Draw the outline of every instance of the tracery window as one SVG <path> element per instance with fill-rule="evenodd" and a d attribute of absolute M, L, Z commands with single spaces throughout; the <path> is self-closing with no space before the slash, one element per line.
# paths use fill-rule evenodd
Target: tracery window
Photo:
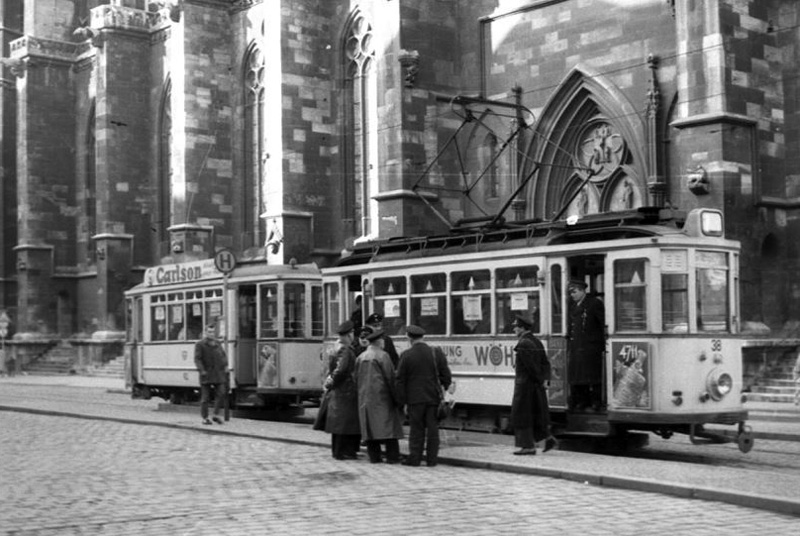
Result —
<path fill-rule="evenodd" d="M 345 89 L 344 93 L 345 105 L 344 137 L 345 141 L 344 178 L 343 186 L 345 195 L 344 218 L 352 222 L 354 234 L 368 237 L 373 231 L 372 219 L 374 214 L 372 197 L 375 193 L 377 178 L 377 89 L 374 63 L 375 59 L 372 27 L 362 14 L 356 13 L 352 18 L 345 35 L 344 45 Z"/>
<path fill-rule="evenodd" d="M 245 93 L 244 120 L 244 192 L 242 206 L 243 227 L 245 234 L 245 247 L 259 245 L 266 235 L 265 222 L 261 215 L 263 204 L 263 184 L 265 152 L 264 127 L 264 109 L 265 89 L 264 85 L 265 61 L 262 51 L 254 44 L 248 52 L 245 61 L 244 83 Z"/>

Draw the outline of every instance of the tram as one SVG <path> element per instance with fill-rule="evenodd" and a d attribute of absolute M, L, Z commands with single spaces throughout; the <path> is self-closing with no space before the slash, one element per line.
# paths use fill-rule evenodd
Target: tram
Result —
<path fill-rule="evenodd" d="M 255 408 L 283 410 L 298 406 L 301 402 L 319 398 L 322 386 L 320 349 L 323 333 L 323 320 L 321 274 L 315 264 L 267 265 L 263 263 L 239 264 L 226 276 L 216 269 L 213 259 L 149 267 L 142 283 L 126 292 L 127 310 L 127 331 L 126 350 L 133 398 L 159 397 L 177 404 L 199 400 L 199 378 L 194 361 L 194 346 L 203 334 L 203 325 L 215 321 L 229 361 L 230 402 L 234 408 Z"/>
<path fill-rule="evenodd" d="M 700 208 L 684 214 L 670 209 L 644 207 L 627 211 L 583 216 L 548 222 L 524 222 L 480 228 L 456 225 L 447 235 L 394 239 L 362 244 L 347 252 L 334 267 L 323 269 L 326 335 L 333 337 L 335 325 L 348 315 L 355 296 L 362 294 L 364 315 L 376 312 L 384 315 L 384 329 L 394 337 L 399 351 L 405 342 L 403 327 L 413 323 L 426 329 L 426 342 L 440 347 L 447 357 L 457 388 L 453 394 L 455 406 L 446 425 L 462 429 L 507 431 L 514 383 L 514 336 L 510 325 L 518 313 L 535 319 L 534 332 L 546 346 L 553 370 L 547 391 L 555 435 L 622 439 L 622 444 L 652 432 L 667 439 L 675 433 L 687 433 L 694 443 L 736 441 L 743 452 L 751 450 L 753 441 L 743 406 L 741 349 L 743 341 L 739 334 L 739 243 L 725 238 L 722 212 Z M 603 406 L 598 410 L 571 410 L 569 403 L 567 335 L 570 302 L 566 284 L 573 279 L 584 281 L 605 306 L 606 338 L 603 374 Z M 708 430 L 708 424 L 736 426 L 736 433 Z"/>

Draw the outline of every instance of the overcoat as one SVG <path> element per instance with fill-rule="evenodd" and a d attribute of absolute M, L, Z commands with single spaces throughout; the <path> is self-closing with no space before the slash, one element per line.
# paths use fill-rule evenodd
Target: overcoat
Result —
<path fill-rule="evenodd" d="M 585 385 L 601 383 L 603 356 L 605 349 L 605 315 L 603 302 L 594 296 L 586 295 L 581 302 L 574 304 L 569 313 L 568 338 L 568 382 L 573 385 Z"/>
<path fill-rule="evenodd" d="M 356 358 L 356 380 L 358 391 L 358 406 L 361 435 L 364 440 L 398 439 L 403 438 L 402 420 L 399 407 L 396 402 L 395 387 L 395 372 L 389 355 L 379 348 L 371 345 Z"/>
<path fill-rule="evenodd" d="M 515 355 L 515 382 L 512 402 L 511 423 L 514 429 L 533 428 L 535 441 L 539 441 L 549 436 L 549 408 L 544 382 L 550 379 L 550 364 L 545 350 L 541 342 L 528 331 L 521 336 L 514 349 Z"/>
<path fill-rule="evenodd" d="M 332 382 L 330 388 L 327 415 L 325 426 L 325 431 L 332 434 L 353 435 L 360 435 L 360 426 L 358 418 L 358 407 L 356 386 L 354 377 L 356 357 L 351 346 L 337 342 L 335 350 L 331 357 L 329 369 Z"/>
<path fill-rule="evenodd" d="M 194 357 L 195 365 L 200 375 L 200 384 L 220 384 L 226 382 L 227 362 L 227 356 L 220 342 L 215 339 L 209 338 L 204 338 L 196 343 Z"/>
<path fill-rule="evenodd" d="M 397 372 L 397 393 L 400 404 L 416 404 L 437 405 L 441 396 L 441 388 L 447 389 L 450 385 L 452 380 L 451 373 L 444 354 L 437 347 L 436 351 L 423 342 L 416 342 L 401 354 Z"/>

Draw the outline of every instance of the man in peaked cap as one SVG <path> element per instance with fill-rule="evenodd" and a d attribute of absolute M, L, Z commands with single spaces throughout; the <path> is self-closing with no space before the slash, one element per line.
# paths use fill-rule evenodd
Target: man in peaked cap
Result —
<path fill-rule="evenodd" d="M 351 320 L 347 320 L 338 326 L 337 331 L 339 337 L 329 362 L 329 376 L 325 384 L 329 399 L 324 431 L 331 434 L 331 445 L 333 457 L 338 460 L 355 459 L 359 449 L 360 439 L 360 426 L 358 416 L 357 392 L 354 377 L 355 363 L 356 357 L 352 348 L 355 325 Z"/>
<path fill-rule="evenodd" d="M 573 303 L 569 311 L 567 364 L 569 389 L 569 407 L 573 410 L 582 411 L 591 406 L 592 410 L 599 411 L 602 407 L 602 366 L 605 349 L 605 317 L 604 306 L 601 300 L 587 293 L 587 284 L 582 280 L 569 280 L 568 291 Z"/>
<path fill-rule="evenodd" d="M 535 321 L 525 316 L 517 315 L 513 323 L 513 329 L 519 340 L 514 348 L 515 356 L 515 381 L 512 402 L 511 422 L 515 433 L 515 445 L 521 449 L 513 453 L 517 455 L 536 455 L 536 442 L 544 441 L 544 453 L 556 447 L 556 441 L 550 432 L 549 409 L 545 384 L 550 378 L 550 364 L 544 346 L 532 332 Z"/>
<path fill-rule="evenodd" d="M 418 326 L 412 325 L 406 327 L 406 332 L 411 346 L 401 354 L 397 374 L 397 393 L 399 404 L 406 404 L 410 427 L 409 434 L 409 455 L 403 465 L 420 466 L 424 449 L 426 453 L 427 466 L 434 466 L 438 463 L 439 437 L 439 422 L 437 416 L 437 408 L 442 395 L 442 389 L 447 389 L 451 383 L 451 372 L 444 355 L 438 346 L 435 350 L 422 341 L 426 331 Z"/>
<path fill-rule="evenodd" d="M 383 329 L 383 323 L 384 317 L 378 313 L 373 313 L 366 319 L 366 325 L 374 330 L 382 333 L 382 337 L 384 341 L 384 350 L 389 356 L 395 369 L 397 368 L 399 361 L 399 355 L 391 338 Z"/>

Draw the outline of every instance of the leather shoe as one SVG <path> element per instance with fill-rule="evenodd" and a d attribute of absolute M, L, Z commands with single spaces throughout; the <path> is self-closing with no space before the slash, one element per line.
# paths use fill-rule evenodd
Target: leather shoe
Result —
<path fill-rule="evenodd" d="M 209 419 L 207 418 L 202 421 L 202 424 L 207 425 L 212 425 L 212 421 Z"/>
<path fill-rule="evenodd" d="M 514 455 L 536 455 L 536 449 L 534 448 L 524 448 L 517 451 L 513 452 Z"/>
<path fill-rule="evenodd" d="M 543 452 L 547 452 L 552 449 L 557 448 L 558 444 L 557 440 L 553 437 L 551 436 L 546 439 L 545 444 L 543 450 Z"/>
<path fill-rule="evenodd" d="M 221 425 L 223 423 L 222 419 L 217 416 L 215 416 L 212 418 L 213 422 L 214 422 Z"/>
<path fill-rule="evenodd" d="M 407 459 L 401 462 L 401 464 L 405 466 L 411 466 L 416 467 L 420 466 L 420 462 Z"/>

